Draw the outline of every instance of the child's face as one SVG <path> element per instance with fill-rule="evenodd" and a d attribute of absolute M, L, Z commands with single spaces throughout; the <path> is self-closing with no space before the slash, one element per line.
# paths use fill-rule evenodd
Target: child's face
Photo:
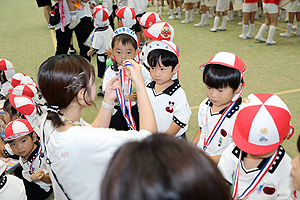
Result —
<path fill-rule="evenodd" d="M 228 86 L 224 88 L 216 89 L 217 88 L 212 88 L 206 85 L 206 92 L 207 96 L 209 99 L 213 104 L 213 106 L 217 107 L 221 109 L 225 108 L 226 107 L 230 104 L 233 97 L 234 97 L 235 93 L 232 88 Z"/>
<path fill-rule="evenodd" d="M 4 123 L 7 124 L 12 121 L 12 119 L 10 115 L 7 111 L 4 111 L 3 117 L 4 119 Z"/>
<path fill-rule="evenodd" d="M 36 141 L 36 137 L 34 133 L 32 136 L 32 138 L 28 135 L 23 136 L 16 139 L 10 143 L 9 144 L 12 150 L 15 154 L 23 157 L 27 159 L 29 159 L 28 158 L 35 148 L 36 146 L 34 142 Z"/>
<path fill-rule="evenodd" d="M 292 179 L 292 183 L 295 189 L 299 191 L 300 191 L 300 153 L 298 152 L 297 156 L 293 159 L 291 163 L 292 163 L 291 175 Z"/>
<path fill-rule="evenodd" d="M 115 57 L 115 59 L 118 64 L 118 66 L 122 65 L 122 62 L 126 60 L 132 60 L 136 55 L 138 51 L 134 47 L 131 43 L 123 44 L 122 43 L 120 40 L 119 42 L 115 43 L 113 50 L 113 53 Z"/>
<path fill-rule="evenodd" d="M 159 62 L 157 62 L 156 66 L 151 66 L 150 69 L 150 74 L 152 78 L 156 83 L 158 85 L 166 85 L 166 86 L 173 82 L 171 79 L 174 73 L 175 73 L 178 71 L 179 65 L 176 66 L 172 72 L 172 66 L 165 66 L 161 63 L 160 59 Z"/>

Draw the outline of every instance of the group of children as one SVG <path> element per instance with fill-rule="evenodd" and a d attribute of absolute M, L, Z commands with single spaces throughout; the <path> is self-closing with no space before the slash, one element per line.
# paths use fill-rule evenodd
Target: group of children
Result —
<path fill-rule="evenodd" d="M 291 37 L 291 33 L 295 16 L 297 21 L 296 25 L 293 27 L 296 29 L 295 36 L 300 36 L 300 4 L 298 0 L 288 1 L 280 0 L 265 0 L 262 2 L 258 0 L 248 0 L 237 2 L 238 1 L 222 0 L 215 1 L 197 0 L 184 0 L 185 12 L 185 20 L 180 22 L 186 24 L 190 22 L 194 22 L 194 13 L 199 12 L 199 8 L 201 5 L 202 12 L 201 21 L 193 26 L 198 27 L 204 27 L 205 25 L 209 25 L 208 19 L 214 16 L 214 25 L 210 30 L 211 32 L 222 31 L 226 31 L 226 25 L 227 21 L 232 21 L 234 14 L 233 5 L 236 5 L 236 10 L 240 4 L 243 14 L 243 21 L 237 24 L 244 26 L 242 28 L 242 34 L 238 35 L 242 39 L 249 39 L 253 38 L 253 33 L 255 25 L 255 19 L 258 19 L 262 10 L 266 20 L 264 24 L 260 28 L 257 34 L 254 38 L 257 41 L 265 43 L 268 45 L 273 45 L 277 43 L 273 39 L 276 29 L 277 24 L 281 18 L 279 13 L 283 13 L 287 16 L 284 22 L 288 22 L 287 31 L 278 35 L 282 37 Z M 170 15 L 169 19 L 174 19 L 173 8 L 173 1 L 167 1 L 169 5 L 169 9 L 168 14 Z M 164 1 L 156 1 L 157 10 L 160 3 L 161 6 L 158 13 L 162 16 L 163 5 L 164 7 Z M 178 14 L 176 18 L 181 18 L 181 4 L 178 4 L 178 1 L 175 1 L 177 6 Z M 267 39 L 263 38 L 263 33 L 269 29 L 269 30 Z M 221 12 L 222 14 L 222 23 L 220 27 L 218 27 Z M 195 11 L 194 7 L 198 6 L 198 11 Z M 216 11 L 214 14 L 214 7 L 216 7 Z"/>
<path fill-rule="evenodd" d="M 97 59 L 98 69 L 102 68 L 104 99 L 99 113 L 94 122 L 90 125 L 79 117 L 82 109 L 93 104 L 96 88 L 94 81 L 94 68 L 85 58 L 75 55 L 59 55 L 51 57 L 41 64 L 38 74 L 38 82 L 41 93 L 47 102 L 46 107 L 38 96 L 35 82 L 20 73 L 10 76 L 6 70 L 12 63 L 0 59 L 1 83 L 10 83 L 9 97 L 5 95 L 4 113 L 2 126 L 6 128 L 3 138 L 0 142 L 0 153 L 4 157 L 17 155 L 23 172 L 18 175 L 23 181 L 23 185 L 18 181 L 3 173 L 3 163 L 0 162 L 1 177 L 0 196 L 4 190 L 6 195 L 19 195 L 17 199 L 46 199 L 52 192 L 52 182 L 55 199 L 99 199 L 102 178 L 105 174 L 107 166 L 115 151 L 125 143 L 134 140 L 140 140 L 154 133 L 168 134 L 181 139 L 186 139 L 185 133 L 187 129 L 191 111 L 184 91 L 181 87 L 178 78 L 180 50 L 173 42 L 174 30 L 170 24 L 162 21 L 156 13 L 147 13 L 137 19 L 141 26 L 144 34 L 148 39 L 139 57 L 139 38 L 130 27 L 122 27 L 112 31 L 108 26 L 107 12 L 104 6 L 94 7 L 95 30 L 90 53 L 101 51 Z M 243 76 L 247 69 L 246 64 L 235 53 L 219 52 L 199 67 L 203 72 L 203 81 L 206 86 L 207 98 L 200 103 L 198 114 L 198 130 L 192 142 L 208 156 L 218 167 L 231 189 L 233 199 L 297 199 L 297 190 L 299 190 L 299 154 L 292 163 L 281 144 L 284 139 L 289 139 L 295 132 L 290 122 L 291 114 L 284 102 L 275 94 L 251 94 L 242 102 L 241 96 L 246 85 Z M 2 188 L 5 184 L 19 186 L 18 194 Z M 111 42 L 102 47 L 104 34 L 112 34 Z M 114 62 L 106 67 L 104 49 Z M 121 16 L 129 16 L 123 13 L 130 12 L 129 20 L 133 20 L 132 9 L 126 8 Z M 121 19 L 122 25 L 131 24 Z M 82 173 L 90 170 L 94 173 Z"/>

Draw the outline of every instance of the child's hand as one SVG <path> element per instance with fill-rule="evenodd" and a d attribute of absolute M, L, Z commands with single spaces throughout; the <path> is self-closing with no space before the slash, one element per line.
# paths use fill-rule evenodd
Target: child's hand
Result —
<path fill-rule="evenodd" d="M 121 88 L 120 79 L 118 74 L 117 76 L 110 80 L 107 85 L 105 90 L 104 101 L 105 102 L 109 104 L 113 105 L 116 98 L 116 90 L 117 88 Z"/>
<path fill-rule="evenodd" d="M 87 52 L 87 56 L 91 57 L 95 52 L 93 49 L 91 49 Z"/>
<path fill-rule="evenodd" d="M 106 56 L 107 54 L 110 58 L 111 57 L 112 60 L 112 56 L 110 55 L 113 55 L 113 51 L 111 47 L 110 46 L 107 50 L 106 48 L 104 52 Z"/>
<path fill-rule="evenodd" d="M 43 170 L 39 170 L 37 174 L 34 174 L 30 175 L 30 177 L 33 181 L 40 180 L 44 177 L 44 171 Z"/>
<path fill-rule="evenodd" d="M 131 100 L 137 100 L 137 94 L 135 90 L 134 92 L 132 92 L 130 96 L 131 98 Z"/>

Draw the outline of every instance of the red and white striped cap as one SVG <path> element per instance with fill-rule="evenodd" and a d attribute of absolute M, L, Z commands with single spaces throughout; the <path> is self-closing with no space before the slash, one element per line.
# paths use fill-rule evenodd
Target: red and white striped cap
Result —
<path fill-rule="evenodd" d="M 23 77 L 24 78 L 26 75 L 23 73 L 17 73 L 12 77 L 11 84 L 14 88 L 15 87 L 20 84 L 20 83 Z"/>
<path fill-rule="evenodd" d="M 0 59 L 0 70 L 4 71 L 4 73 L 6 77 L 6 78 L 10 83 L 13 76 L 15 73 L 14 67 L 12 63 L 9 61 L 5 59 Z"/>
<path fill-rule="evenodd" d="M 150 52 L 156 49 L 160 49 L 169 51 L 173 53 L 178 57 L 176 58 L 179 58 L 179 54 L 180 55 L 178 47 L 172 42 L 170 41 L 162 40 L 160 41 L 154 41 L 150 42 L 147 46 L 146 52 L 149 53 L 146 55 L 149 55 Z"/>
<path fill-rule="evenodd" d="M 294 133 L 294 129 L 290 122 L 291 117 L 291 113 L 286 105 L 277 95 L 273 94 L 263 93 L 258 94 L 251 94 L 242 102 L 241 109 L 238 114 L 235 122 L 232 135 L 233 135 L 233 140 L 238 147 L 243 151 L 250 154 L 257 155 L 265 154 L 270 152 L 276 149 L 282 142 L 285 138 L 289 139 Z"/>
<path fill-rule="evenodd" d="M 28 121 L 24 119 L 18 119 L 11 122 L 6 126 L 5 131 L 5 136 L 4 141 L 10 141 L 26 135 L 31 133 L 32 131 L 33 133 L 33 129 Z"/>
<path fill-rule="evenodd" d="M 158 14 L 155 12 L 148 12 L 143 15 L 141 16 L 143 17 L 138 17 L 137 20 L 139 21 L 140 25 L 146 28 L 147 28 L 154 24 L 155 23 L 162 21 L 163 21 L 159 14 Z"/>
<path fill-rule="evenodd" d="M 36 112 L 36 105 L 34 101 L 30 98 L 26 96 L 21 96 L 13 94 L 12 93 L 9 97 L 9 100 L 12 106 L 28 119 L 29 121 L 31 120 L 27 118 L 29 117 L 30 119 L 31 117 L 35 116 Z"/>
<path fill-rule="evenodd" d="M 37 87 L 37 83 L 30 77 L 28 76 L 26 76 L 22 78 L 20 84 L 30 84 L 34 86 L 35 87 Z"/>
<path fill-rule="evenodd" d="M 166 22 L 158 22 L 154 24 L 147 29 L 144 29 L 143 31 L 145 36 L 151 39 L 159 40 L 163 40 L 172 41 L 174 37 L 174 29 L 171 24 L 170 24 Z"/>
<path fill-rule="evenodd" d="M 13 89 L 8 90 L 9 93 L 20 96 L 20 95 L 27 96 L 27 97 L 34 98 L 36 95 L 37 97 L 37 91 L 36 87 L 32 86 L 34 85 L 28 84 L 20 84 Z"/>
<path fill-rule="evenodd" d="M 99 6 L 94 7 L 92 11 L 93 15 L 94 25 L 95 28 L 108 26 L 110 24 L 109 19 L 108 9 L 101 5 L 97 5 Z"/>
<path fill-rule="evenodd" d="M 117 16 L 121 19 L 122 23 L 123 26 L 129 28 L 131 28 L 135 23 L 136 25 L 136 20 L 135 18 L 136 14 L 134 10 L 130 7 L 128 6 L 124 6 L 124 7 L 116 9 L 115 13 L 116 13 Z"/>

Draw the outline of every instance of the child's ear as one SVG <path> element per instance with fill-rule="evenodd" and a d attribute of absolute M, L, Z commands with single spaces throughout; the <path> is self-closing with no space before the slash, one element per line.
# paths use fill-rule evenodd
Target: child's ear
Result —
<path fill-rule="evenodd" d="M 177 73 L 180 67 L 180 64 L 178 63 L 173 70 L 172 73 L 175 74 Z"/>
<path fill-rule="evenodd" d="M 139 48 L 137 48 L 134 55 L 135 58 L 138 53 L 139 51 Z"/>
<path fill-rule="evenodd" d="M 37 140 L 37 134 L 35 132 L 32 134 L 32 138 L 35 143 Z"/>
<path fill-rule="evenodd" d="M 235 92 L 237 94 L 241 92 L 239 91 L 241 91 L 243 87 L 243 83 L 240 83 L 238 87 Z"/>

